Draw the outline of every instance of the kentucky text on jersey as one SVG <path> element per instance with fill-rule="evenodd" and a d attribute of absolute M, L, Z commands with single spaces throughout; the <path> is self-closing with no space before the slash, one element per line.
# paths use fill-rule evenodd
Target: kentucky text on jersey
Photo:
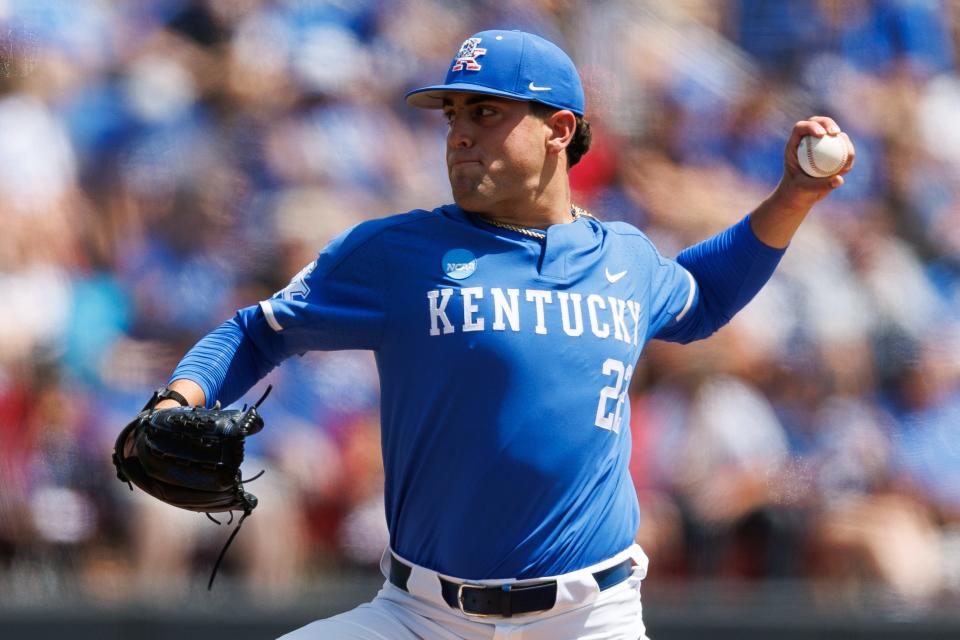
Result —
<path fill-rule="evenodd" d="M 641 305 L 634 301 L 592 293 L 586 295 L 574 292 L 526 289 L 506 288 L 465 287 L 458 290 L 446 287 L 426 292 L 430 318 L 429 334 L 436 337 L 457 332 L 490 331 L 528 331 L 531 325 L 535 334 L 548 335 L 550 326 L 557 327 L 556 322 L 548 322 L 548 315 L 559 315 L 563 332 L 570 337 L 584 336 L 586 330 L 598 339 L 614 339 L 636 346 L 640 346 Z M 455 294 L 462 298 L 462 318 L 448 316 L 447 305 Z"/>

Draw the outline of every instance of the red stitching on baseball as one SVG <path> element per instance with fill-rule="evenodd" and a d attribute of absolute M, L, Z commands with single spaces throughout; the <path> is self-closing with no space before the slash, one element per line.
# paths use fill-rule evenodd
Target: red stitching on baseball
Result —
<path fill-rule="evenodd" d="M 813 141 L 807 136 L 805 145 L 806 147 L 806 154 L 811 167 L 820 174 L 816 177 L 828 177 L 840 171 L 846 164 L 848 157 L 848 153 L 845 144 L 843 147 L 843 153 L 842 158 L 836 171 L 832 173 L 826 171 L 818 166 L 814 160 L 813 147 Z"/>
<path fill-rule="evenodd" d="M 813 150 L 813 146 L 812 141 L 808 136 L 806 143 L 806 154 L 810 165 L 816 172 L 821 174 L 824 173 L 823 170 L 818 167 L 814 159 Z"/>

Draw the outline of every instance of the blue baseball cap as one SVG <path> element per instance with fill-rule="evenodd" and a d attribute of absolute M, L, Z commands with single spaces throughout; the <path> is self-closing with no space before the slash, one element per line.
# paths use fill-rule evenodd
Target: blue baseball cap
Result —
<path fill-rule="evenodd" d="M 444 84 L 427 86 L 408 92 L 405 97 L 408 104 L 419 108 L 440 109 L 445 93 L 454 91 L 487 94 L 525 101 L 535 101 L 560 109 L 567 109 L 579 115 L 584 116 L 584 92 L 574 63 L 562 49 L 542 37 L 517 30 L 490 30 L 477 33 L 464 41 L 451 63 Z"/>

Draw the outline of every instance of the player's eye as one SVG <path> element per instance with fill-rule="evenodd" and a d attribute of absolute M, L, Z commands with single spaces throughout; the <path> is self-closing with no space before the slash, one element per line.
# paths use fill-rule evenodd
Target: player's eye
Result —
<path fill-rule="evenodd" d="M 444 119 L 445 119 L 448 126 L 452 124 L 454 116 L 454 114 L 453 110 L 448 110 L 443 112 Z"/>
<path fill-rule="evenodd" d="M 478 106 L 474 112 L 477 117 L 489 117 L 496 114 L 496 110 L 490 107 L 484 106 Z"/>

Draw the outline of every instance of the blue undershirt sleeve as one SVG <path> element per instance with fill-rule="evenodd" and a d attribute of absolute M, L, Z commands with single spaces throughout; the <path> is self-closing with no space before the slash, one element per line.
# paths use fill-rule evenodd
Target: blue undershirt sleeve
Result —
<path fill-rule="evenodd" d="M 698 289 L 693 306 L 680 320 L 666 323 L 654 337 L 663 340 L 685 343 L 707 337 L 724 325 L 749 302 L 770 278 L 786 249 L 776 249 L 761 242 L 754 234 L 747 215 L 740 222 L 717 235 L 684 250 L 677 256 L 676 261 L 692 275 Z"/>
<path fill-rule="evenodd" d="M 203 389 L 207 407 L 211 407 L 218 399 L 224 407 L 238 399 L 278 364 L 261 352 L 254 341 L 249 338 L 241 321 L 243 314 L 255 313 L 255 308 L 241 310 L 234 318 L 225 322 L 201 339 L 184 357 L 171 375 L 169 382 L 179 379 L 188 379 L 194 381 Z"/>

